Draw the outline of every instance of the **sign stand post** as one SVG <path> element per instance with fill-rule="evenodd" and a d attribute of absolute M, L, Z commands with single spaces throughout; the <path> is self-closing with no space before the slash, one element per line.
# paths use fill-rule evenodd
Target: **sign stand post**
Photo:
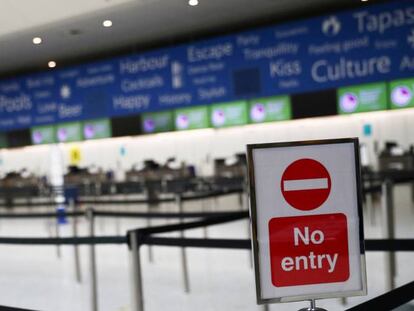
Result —
<path fill-rule="evenodd" d="M 316 307 L 316 303 L 315 299 L 311 299 L 310 302 L 310 307 L 308 308 L 303 308 L 298 311 L 328 311 L 325 309 Z"/>

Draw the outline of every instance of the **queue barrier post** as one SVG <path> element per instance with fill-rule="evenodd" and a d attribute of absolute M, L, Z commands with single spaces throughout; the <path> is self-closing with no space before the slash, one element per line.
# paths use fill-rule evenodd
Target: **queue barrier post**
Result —
<path fill-rule="evenodd" d="M 250 195 L 248 186 L 248 182 L 245 178 L 243 185 L 242 197 L 243 201 L 242 211 L 245 210 L 249 210 L 249 195 Z M 253 268 L 253 255 L 251 251 L 249 250 L 248 254 L 249 266 L 251 268 Z M 250 222 L 248 219 L 247 224 L 247 233 L 248 239 L 251 239 Z"/>
<path fill-rule="evenodd" d="M 70 197 L 69 202 L 69 210 L 73 211 L 72 228 L 73 237 L 77 239 L 78 233 L 78 225 L 77 208 L 77 204 L 76 204 L 74 199 Z M 76 281 L 79 283 L 83 282 L 82 281 L 82 276 L 80 262 L 79 246 L 75 244 L 74 247 L 74 257 L 75 269 Z"/>
<path fill-rule="evenodd" d="M 60 238 L 60 230 L 58 216 L 56 216 L 56 218 L 54 222 L 55 233 L 55 237 L 58 238 Z M 58 259 L 62 258 L 61 257 L 61 252 L 60 245 L 56 245 L 56 254 Z"/>
<path fill-rule="evenodd" d="M 207 204 L 206 199 L 202 199 L 201 203 L 202 205 L 202 210 L 203 212 L 207 212 Z M 205 239 L 209 238 L 208 237 L 208 229 L 206 225 L 204 228 L 203 226 L 203 234 Z"/>
<path fill-rule="evenodd" d="M 97 281 L 97 273 L 96 262 L 95 245 L 91 244 L 89 248 L 89 264 L 90 274 L 91 308 L 92 311 L 98 311 L 98 304 Z M 89 223 L 89 235 L 92 239 L 95 235 L 94 218 L 94 212 L 92 207 L 89 207 L 86 212 Z"/>
<path fill-rule="evenodd" d="M 183 277 L 184 289 L 186 293 L 190 293 L 190 287 L 188 269 L 187 256 L 185 247 L 181 247 L 181 258 Z M 180 194 L 176 194 L 175 199 L 178 210 L 180 214 L 183 213 L 183 205 L 182 198 Z M 184 231 L 180 229 L 180 238 L 184 239 L 185 238 Z M 179 221 L 179 222 L 183 224 L 183 220 L 181 217 Z"/>
<path fill-rule="evenodd" d="M 153 190 L 148 188 L 146 191 L 146 198 L 148 202 L 147 205 L 147 212 L 150 214 L 153 208 L 156 203 L 151 202 L 152 200 L 157 199 L 159 199 L 155 197 L 155 193 Z M 148 258 L 149 262 L 153 263 L 153 250 L 151 246 L 148 246 Z M 152 226 L 152 222 L 150 217 L 149 217 L 146 219 L 147 227 L 151 227 Z"/>
<path fill-rule="evenodd" d="M 116 217 L 115 220 L 115 229 L 116 235 L 120 235 L 121 233 L 121 222 L 120 217 Z M 117 194 L 116 193 L 116 187 L 115 183 L 112 183 L 110 186 L 109 191 L 111 195 Z"/>
<path fill-rule="evenodd" d="M 130 265 L 131 269 L 130 273 L 131 279 L 131 311 L 144 311 L 143 287 L 142 284 L 142 274 L 140 254 L 140 245 L 138 245 L 138 231 L 130 231 L 128 233 L 130 245 L 129 252 L 130 256 Z"/>
<path fill-rule="evenodd" d="M 395 237 L 394 219 L 393 184 L 392 180 L 386 179 L 382 185 L 382 198 L 383 230 L 383 234 L 385 239 L 394 239 Z M 385 267 L 386 285 L 388 291 L 395 289 L 396 264 L 395 253 L 392 251 L 388 251 L 390 252 L 385 253 Z"/>
<path fill-rule="evenodd" d="M 59 218 L 58 214 L 59 202 L 58 203 L 56 199 L 55 201 L 56 205 L 55 207 L 56 213 L 56 218 L 54 222 L 55 236 L 56 238 L 60 238 L 60 233 Z M 60 245 L 56 245 L 56 254 L 58 259 L 62 258 L 61 257 L 61 252 Z M 57 197 L 61 194 L 62 190 L 58 188 L 55 188 L 54 190 Z"/>

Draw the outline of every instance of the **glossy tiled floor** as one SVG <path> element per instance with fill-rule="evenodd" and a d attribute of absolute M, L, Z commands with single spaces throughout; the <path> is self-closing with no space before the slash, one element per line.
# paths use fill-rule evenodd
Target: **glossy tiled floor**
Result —
<path fill-rule="evenodd" d="M 264 310 L 255 305 L 254 280 L 248 251 L 235 250 L 189 249 L 188 256 L 191 290 L 189 294 L 184 293 L 181 270 L 180 250 L 176 248 L 160 247 L 153 247 L 153 263 L 148 261 L 148 247 L 142 247 L 142 256 L 145 305 L 147 311 L 171 311 L 200 310 L 211 311 L 234 310 L 241 311 Z M 73 247 L 67 246 L 60 247 L 61 256 L 57 259 L 57 249 L 53 246 L 20 246 L 0 245 L 0 305 L 9 305 L 39 310 L 61 311 L 90 310 L 88 246 L 80 247 L 82 266 L 82 283 L 76 283 L 74 270 Z M 97 246 L 99 310 L 123 311 L 130 310 L 130 288 L 128 251 L 125 245 Z M 337 299 L 319 301 L 318 305 L 329 310 L 341 310 L 385 292 L 384 261 L 384 253 L 367 253 L 367 268 L 369 297 L 350 298 L 346 307 Z M 414 207 L 411 202 L 409 186 L 398 186 L 395 192 L 397 228 L 397 237 L 414 238 Z M 50 221 L 42 220 L 0 220 L 0 236 L 48 236 L 54 227 Z M 107 218 L 98 220 L 96 225 L 97 233 L 101 235 L 113 235 L 131 228 L 146 226 L 146 220 L 123 219 L 117 220 Z M 247 238 L 247 221 L 239 221 L 234 223 L 212 227 L 208 233 L 210 237 Z M 401 285 L 414 279 L 414 253 L 397 253 L 398 269 L 397 284 Z M 367 238 L 381 237 L 381 215 L 379 207 L 374 219 L 365 218 L 365 230 Z M 223 209 L 238 208 L 237 196 L 219 199 L 215 208 Z M 269 310 L 297 310 L 308 305 L 305 303 L 271 305 Z M 71 225 L 60 226 L 61 236 L 71 236 Z M 87 222 L 83 218 L 80 222 L 81 235 L 87 233 Z M 203 236 L 203 230 L 191 230 L 187 236 Z M 185 209 L 198 209 L 199 205 L 193 203 Z M 173 206 L 163 206 L 159 209 L 171 209 Z M 154 221 L 156 225 L 166 221 Z"/>

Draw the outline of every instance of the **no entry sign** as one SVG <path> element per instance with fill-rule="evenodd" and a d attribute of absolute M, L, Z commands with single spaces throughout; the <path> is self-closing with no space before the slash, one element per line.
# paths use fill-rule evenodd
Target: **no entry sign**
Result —
<path fill-rule="evenodd" d="M 326 201 L 329 195 L 331 186 L 331 182 L 329 173 L 325 167 L 319 162 L 315 160 L 306 158 L 297 160 L 290 164 L 283 173 L 281 180 L 281 187 L 284 198 L 291 206 L 300 210 L 311 210 L 316 208 Z"/>
<path fill-rule="evenodd" d="M 271 144 L 262 144 L 248 145 L 248 155 L 252 225 L 252 235 L 258 303 L 282 302 L 312 299 L 362 295 L 366 293 L 366 283 L 360 187 L 358 139 L 341 139 Z"/>

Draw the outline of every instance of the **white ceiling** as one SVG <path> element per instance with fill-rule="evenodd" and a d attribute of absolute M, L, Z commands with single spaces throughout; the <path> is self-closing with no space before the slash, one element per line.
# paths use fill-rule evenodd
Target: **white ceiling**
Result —
<path fill-rule="evenodd" d="M 187 0 L 0 0 L 0 75 L 17 72 L 45 69 L 48 60 L 56 60 L 59 64 L 71 62 L 95 55 L 102 57 L 109 55 L 115 50 L 132 51 L 156 43 L 172 44 L 177 38 L 191 38 L 197 34 L 209 32 L 210 30 L 226 32 L 230 27 L 248 25 L 253 22 L 276 23 L 282 18 L 306 14 L 323 9 L 330 9 L 359 2 L 359 0 L 201 0 L 198 6 L 190 7 Z M 102 28 L 102 20 L 110 18 L 113 22 L 113 28 Z M 32 44 L 32 39 L 35 35 L 43 38 L 43 44 L 36 46 Z"/>
<path fill-rule="evenodd" d="M 68 1 L 64 0 L 0 0 L 0 37 L 22 31 L 28 30 L 37 27 L 75 17 L 113 7 L 126 2 L 138 2 L 138 0 L 72 0 Z"/>

